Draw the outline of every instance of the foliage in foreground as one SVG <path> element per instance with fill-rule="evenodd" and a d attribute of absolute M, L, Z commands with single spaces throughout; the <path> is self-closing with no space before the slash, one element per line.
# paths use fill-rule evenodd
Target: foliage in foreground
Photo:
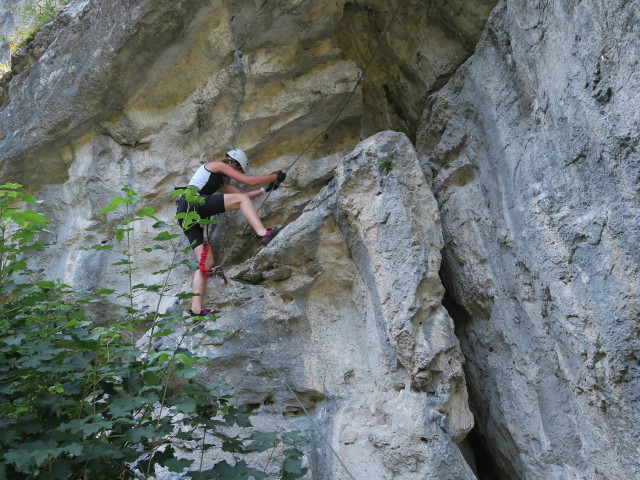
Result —
<path fill-rule="evenodd" d="M 300 478 L 308 471 L 302 467 L 302 453 L 297 447 L 307 442 L 296 433 L 253 432 L 246 440 L 230 433 L 229 427 L 251 427 L 248 415 L 232 404 L 227 386 L 202 385 L 196 378 L 196 367 L 207 362 L 182 347 L 185 337 L 196 334 L 220 337 L 225 333 L 210 327 L 212 316 L 183 319 L 173 314 L 134 305 L 137 296 L 151 292 L 160 299 L 167 295 L 169 272 L 187 262 L 178 261 L 177 233 L 171 233 L 167 224 L 156 219 L 150 207 L 134 208 L 138 197 L 130 189 L 123 189 L 125 196 L 114 198 L 100 213 L 124 210 L 111 244 L 92 246 L 94 250 L 110 249 L 118 252 L 120 259 L 114 263 L 129 280 L 130 290 L 117 296 L 127 298 L 120 322 L 99 328 L 85 318 L 85 311 L 104 298 L 118 293 L 108 290 L 84 293 L 57 281 L 32 280 L 38 274 L 28 269 L 26 259 L 30 252 L 47 247 L 37 239 L 46 231 L 48 219 L 32 210 L 15 207 L 36 200 L 21 192 L 19 184 L 7 184 L 0 187 L 0 479 L 127 479 L 152 477 L 159 466 L 174 472 L 186 472 L 185 479 L 266 479 L 269 465 L 257 471 L 237 455 L 270 451 L 269 460 L 279 458 L 279 478 L 289 480 Z M 148 251 L 165 250 L 171 263 L 156 273 L 160 279 L 156 285 L 134 284 L 137 257 L 131 251 L 130 235 L 135 223 L 151 219 L 158 233 Z M 202 462 L 177 457 L 169 439 L 178 439 L 197 444 L 203 456 L 206 449 L 217 448 L 234 455 L 235 462 L 220 461 L 211 468 L 202 471 Z M 151 335 L 146 346 L 139 349 L 130 338 L 143 320 Z M 172 335 L 174 348 L 153 349 L 155 340 Z"/>

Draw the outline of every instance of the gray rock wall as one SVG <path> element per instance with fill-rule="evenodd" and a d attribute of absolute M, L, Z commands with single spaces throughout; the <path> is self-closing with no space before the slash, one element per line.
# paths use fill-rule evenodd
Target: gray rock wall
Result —
<path fill-rule="evenodd" d="M 640 433 L 639 335 L 640 261 L 637 246 L 640 239 L 640 157 L 638 153 L 640 82 L 638 75 L 640 2 L 502 1 L 494 11 L 474 56 L 461 68 L 447 86 L 429 100 L 419 132 L 418 150 L 440 207 L 445 241 L 443 278 L 457 308 L 457 328 L 468 363 L 466 368 L 473 408 L 480 429 L 505 478 L 623 479 L 640 477 L 638 441 Z"/>
<path fill-rule="evenodd" d="M 334 180 L 265 248 L 248 261 L 227 271 L 228 275 L 257 285 L 248 287 L 234 281 L 230 287 L 213 281 L 212 305 L 223 310 L 217 326 L 233 334 L 220 345 L 211 346 L 209 337 L 194 337 L 186 347 L 213 362 L 202 377 L 230 383 L 240 403 L 254 406 L 254 424 L 285 429 L 302 429 L 315 444 L 308 454 L 314 479 L 347 479 L 350 471 L 355 479 L 476 479 L 456 443 L 462 441 L 474 424 L 469 410 L 460 350 L 451 319 L 441 303 L 444 291 L 438 277 L 442 240 L 437 205 L 422 173 L 413 145 L 403 133 L 383 132 L 363 141 L 339 163 Z M 386 173 L 377 167 L 383 159 L 393 159 L 394 167 Z M 308 420 L 292 392 L 296 393 L 311 416 Z M 339 457 L 335 456 L 324 442 L 328 442 Z"/>
<path fill-rule="evenodd" d="M 124 186 L 131 187 L 166 218 L 172 218 L 175 206 L 167 193 L 186 182 L 200 162 L 221 157 L 231 147 L 243 148 L 251 158 L 250 174 L 264 173 L 287 167 L 300 156 L 284 191 L 277 192 L 262 212 L 268 224 L 292 221 L 333 175 L 332 168 L 370 131 L 368 118 L 387 118 L 373 130 L 407 127 L 386 113 L 396 97 L 415 124 L 426 96 L 364 94 L 392 89 L 427 92 L 443 82 L 468 55 L 494 0 L 480 2 L 471 8 L 461 4 L 409 2 L 397 11 L 396 20 L 390 23 L 393 12 L 385 2 L 375 2 L 356 12 L 342 2 L 271 2 L 261 5 L 245 2 L 139 0 L 133 4 L 128 1 L 74 0 L 19 53 L 12 77 L 0 89 L 0 176 L 22 184 L 45 200 L 58 246 L 39 262 L 47 265 L 49 274 L 68 283 L 92 286 L 117 283 L 116 278 L 95 276 L 95 271 L 105 271 L 113 260 L 108 252 L 83 251 L 85 247 L 109 238 L 113 222 L 95 214 Z M 216 256 L 234 262 L 248 257 L 256 246 L 249 234 L 230 253 L 227 242 L 217 242 Z M 390 72 L 387 62 L 372 62 L 365 82 L 353 90 L 378 42 L 395 68 Z M 228 214 L 215 234 L 221 238 L 244 228 L 240 217 Z M 135 248 L 143 248 L 150 239 L 151 231 L 134 237 Z M 355 28 L 366 19 L 372 30 Z M 152 275 L 142 272 L 140 280 L 154 281 Z M 390 24 L 388 33 L 381 39 L 379 33 Z M 422 60 L 420 69 L 414 62 L 420 53 Z"/>
<path fill-rule="evenodd" d="M 370 140 L 345 159 L 362 137 L 392 125 L 412 136 L 427 93 L 441 85 L 470 54 L 494 0 L 475 5 L 409 2 L 399 11 L 386 36 L 379 36 L 393 15 L 387 2 L 372 2 L 365 8 L 339 2 L 231 2 L 142 0 L 137 2 L 76 0 L 15 57 L 13 75 L 0 84 L 0 168 L 3 178 L 22 183 L 44 200 L 58 244 L 36 260 L 51 276 L 82 287 L 126 288 L 125 281 L 112 273 L 113 253 L 84 250 L 86 246 L 108 240 L 115 217 L 95 215 L 124 185 L 132 188 L 164 218 L 172 218 L 175 206 L 166 193 L 185 182 L 203 160 L 215 159 L 231 147 L 244 148 L 251 158 L 251 174 L 285 168 L 305 150 L 285 185 L 273 195 L 262 213 L 268 223 L 289 223 L 279 240 L 258 255 L 253 235 L 239 236 L 244 226 L 238 215 L 225 215 L 214 233 L 216 259 L 225 259 L 227 271 L 259 280 L 264 285 L 251 287 L 234 282 L 231 293 L 212 281 L 207 304 L 224 309 L 220 327 L 239 333 L 219 346 L 192 343 L 191 348 L 213 360 L 216 370 L 201 372 L 235 384 L 238 402 L 256 408 L 255 424 L 262 429 L 303 429 L 315 442 L 309 451 L 310 479 L 347 479 L 346 472 L 321 439 L 325 436 L 356 478 L 475 478 L 457 446 L 473 425 L 467 399 L 460 348 L 450 319 L 440 302 L 444 292 L 438 278 L 442 240 L 435 203 L 407 136 L 394 133 Z M 158 255 L 141 263 L 135 281 L 151 283 L 165 259 Z M 322 430 L 314 430 L 276 371 L 280 369 Z M 138 253 L 155 235 L 143 227 L 134 234 L 131 247 Z M 384 54 L 369 66 L 366 80 L 354 91 L 358 78 L 379 43 Z M 175 290 L 189 289 L 190 274 L 185 270 L 170 278 Z M 384 177 L 377 168 L 377 161 L 392 156 L 397 166 Z M 109 321 L 109 305 L 103 305 L 96 320 Z M 321 138 L 349 97 L 348 104 L 325 138 Z"/>
<path fill-rule="evenodd" d="M 74 0 L 15 57 L 12 74 L 0 80 L 0 174 L 3 181 L 20 182 L 44 201 L 58 244 L 36 260 L 53 276 L 76 286 L 126 288 L 110 271 L 111 253 L 83 250 L 109 238 L 114 218 L 95 215 L 124 185 L 134 189 L 167 220 L 173 216 L 172 187 L 183 185 L 200 162 L 218 158 L 232 146 L 248 151 L 253 175 L 285 168 L 300 156 L 285 185 L 273 194 L 261 212 L 267 224 L 289 224 L 273 244 L 258 253 L 253 235 L 239 235 L 245 225 L 238 215 L 225 214 L 213 233 L 215 252 L 231 274 L 259 283 L 251 287 L 235 281 L 229 293 L 213 281 L 207 303 L 224 308 L 220 326 L 238 334 L 219 345 L 190 345 L 213 359 L 218 369 L 201 373 L 235 383 L 239 402 L 256 408 L 259 428 L 301 429 L 316 440 L 309 452 L 310 478 L 341 479 L 347 475 L 320 437 L 325 436 L 358 478 L 473 478 L 473 458 L 463 439 L 476 420 L 479 479 L 627 479 L 639 476 L 638 296 L 639 177 L 638 142 L 639 1 L 502 0 L 484 25 L 496 1 L 318 2 L 250 2 L 195 0 Z M 314 431 L 276 372 L 281 370 L 321 428 Z M 136 279 L 152 284 L 162 256 L 147 258 Z M 136 252 L 147 246 L 154 233 L 143 228 L 132 239 Z M 175 290 L 188 289 L 190 274 L 184 271 L 170 278 Z M 376 164 L 391 157 L 396 166 L 385 175 Z M 109 320 L 108 305 L 99 319 Z"/>

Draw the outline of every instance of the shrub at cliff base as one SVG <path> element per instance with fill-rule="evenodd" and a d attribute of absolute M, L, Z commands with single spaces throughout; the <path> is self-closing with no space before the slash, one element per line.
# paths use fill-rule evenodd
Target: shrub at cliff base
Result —
<path fill-rule="evenodd" d="M 82 291 L 56 281 L 38 280 L 39 274 L 29 269 L 26 260 L 31 252 L 46 248 L 41 239 L 49 219 L 32 210 L 18 206 L 36 202 L 16 184 L 0 185 L 0 479 L 78 479 L 107 480 L 152 477 L 159 466 L 174 472 L 185 472 L 185 479 L 266 479 L 269 465 L 258 471 L 237 456 L 270 450 L 270 459 L 279 458 L 278 479 L 295 479 L 304 476 L 307 468 L 302 468 L 302 452 L 296 448 L 306 441 L 296 433 L 248 433 L 242 438 L 229 434 L 229 427 L 251 427 L 248 415 L 232 404 L 228 386 L 204 385 L 197 381 L 195 366 L 206 362 L 182 347 L 185 336 L 198 334 L 219 337 L 226 334 L 210 327 L 215 317 L 182 318 L 173 314 L 135 307 L 135 297 L 144 292 L 153 292 L 160 299 L 168 293 L 168 273 L 187 262 L 175 262 L 176 257 L 184 257 L 177 247 L 179 233 L 172 233 L 167 224 L 156 219 L 151 208 L 133 208 L 139 197 L 126 188 L 122 197 L 115 197 L 101 212 L 112 215 L 123 212 L 116 226 L 115 238 L 110 244 L 93 246 L 95 250 L 114 249 L 121 259 L 113 264 L 130 280 L 130 290 L 117 296 L 126 298 L 120 321 L 106 327 L 98 327 L 86 320 L 84 312 L 109 295 L 118 294 L 110 290 Z M 133 284 L 137 262 L 130 249 L 129 236 L 136 222 L 153 221 L 158 234 L 147 251 L 166 250 L 173 261 L 156 274 L 160 280 L 155 285 Z M 235 462 L 220 461 L 212 468 L 202 470 L 202 457 L 197 461 L 177 457 L 171 443 L 172 438 L 190 442 L 203 452 L 216 447 L 235 455 Z M 131 338 L 143 319 L 150 334 L 148 344 L 139 349 Z M 175 348 L 162 350 L 153 349 L 154 339 L 172 334 L 176 337 Z M 187 324 L 181 337 L 175 335 L 175 325 Z"/>

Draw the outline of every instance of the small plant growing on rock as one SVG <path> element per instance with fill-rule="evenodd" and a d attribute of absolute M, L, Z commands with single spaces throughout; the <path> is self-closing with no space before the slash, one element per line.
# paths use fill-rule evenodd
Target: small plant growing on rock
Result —
<path fill-rule="evenodd" d="M 386 174 L 390 171 L 395 167 L 393 155 L 390 155 L 383 158 L 378 161 L 378 168 L 379 172 Z"/>
<path fill-rule="evenodd" d="M 10 62 L 8 61 L 4 62 L 0 62 L 0 78 L 5 74 L 11 70 Z"/>

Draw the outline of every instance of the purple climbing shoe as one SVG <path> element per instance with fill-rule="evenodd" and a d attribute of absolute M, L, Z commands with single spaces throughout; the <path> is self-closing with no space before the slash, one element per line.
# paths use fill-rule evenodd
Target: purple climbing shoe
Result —
<path fill-rule="evenodd" d="M 264 235 L 260 237 L 260 241 L 262 245 L 267 245 L 279 232 L 281 230 L 285 227 L 283 226 L 276 226 L 278 227 L 274 227 L 267 229 L 265 235 Z"/>

